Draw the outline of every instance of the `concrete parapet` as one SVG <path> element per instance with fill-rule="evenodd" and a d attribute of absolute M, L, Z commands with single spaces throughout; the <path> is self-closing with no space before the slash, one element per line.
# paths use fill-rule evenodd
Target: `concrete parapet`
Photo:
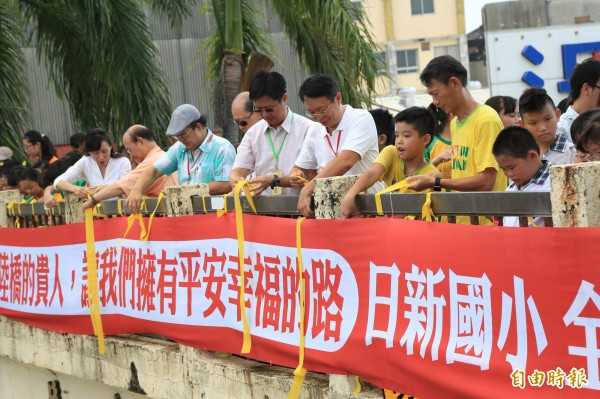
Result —
<path fill-rule="evenodd" d="M 270 399 L 287 397 L 293 378 L 293 370 L 223 354 L 195 349 L 164 340 L 134 335 L 111 336 L 106 338 L 106 355 L 98 355 L 97 339 L 93 336 L 60 334 L 28 326 L 0 315 L 0 363 L 17 362 L 43 371 L 41 381 L 31 380 L 29 384 L 48 384 L 48 371 L 60 381 L 63 375 L 70 378 L 66 381 L 61 381 L 62 390 L 69 390 L 68 384 L 75 378 L 94 386 L 98 383 L 114 390 L 115 394 L 124 391 L 142 395 L 147 398 L 201 398 L 210 399 L 251 398 Z M 308 372 L 300 397 L 306 399 L 334 399 L 351 396 L 340 396 L 327 375 Z M 18 386 L 1 386 L 0 397 L 27 397 L 15 394 Z M 363 391 L 357 398 L 373 399 L 381 397 L 381 390 Z M 7 372 L 0 366 L 0 382 Z"/>
<path fill-rule="evenodd" d="M 5 191 L 0 191 L 0 227 L 11 227 L 9 220 L 7 205 L 11 202 L 18 202 L 19 198 L 19 194 L 18 190 L 7 190 Z"/>
<path fill-rule="evenodd" d="M 315 211 L 315 217 L 318 219 L 335 219 L 344 217 L 340 211 L 340 205 L 343 198 L 360 176 L 354 175 L 349 176 L 339 176 L 319 179 L 315 179 L 314 185 L 315 187 L 314 195 Z"/>
<path fill-rule="evenodd" d="M 193 214 L 193 207 L 191 197 L 194 196 L 203 196 L 209 194 L 208 184 L 190 184 L 188 185 L 184 185 L 168 187 L 164 189 L 165 198 L 165 202 L 167 209 L 167 214 L 169 217 L 174 216 L 184 216 Z"/>
<path fill-rule="evenodd" d="M 591 227 L 600 226 L 600 161 L 568 165 L 558 165 L 550 167 L 551 189 L 552 217 L 554 227 Z"/>
<path fill-rule="evenodd" d="M 82 205 L 87 200 L 79 198 L 79 197 L 73 193 L 69 192 L 64 192 L 65 219 L 67 224 L 73 224 L 77 223 L 84 222 L 85 218 L 84 211 Z"/>

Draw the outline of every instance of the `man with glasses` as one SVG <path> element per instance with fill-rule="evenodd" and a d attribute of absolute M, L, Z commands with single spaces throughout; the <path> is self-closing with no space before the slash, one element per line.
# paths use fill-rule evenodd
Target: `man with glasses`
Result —
<path fill-rule="evenodd" d="M 378 156 L 378 137 L 374 119 L 368 111 L 342 104 L 342 96 L 337 83 L 331 76 L 324 74 L 315 74 L 306 79 L 300 87 L 299 95 L 304 104 L 308 116 L 318 122 L 309 131 L 292 173 L 291 183 L 293 187 L 302 188 L 298 204 L 298 211 L 308 217 L 312 217 L 311 200 L 314 190 L 313 178 L 321 178 L 346 175 L 360 175 L 366 171 Z M 379 181 L 367 191 L 371 193 L 379 191 L 385 186 Z"/>
<path fill-rule="evenodd" d="M 588 58 L 575 66 L 570 79 L 571 90 L 569 95 L 572 102 L 565 113 L 561 115 L 558 124 L 558 131 L 562 133 L 573 143 L 570 133 L 570 128 L 574 120 L 581 114 L 594 108 L 600 107 L 600 60 L 593 58 Z"/>
<path fill-rule="evenodd" d="M 176 108 L 172 115 L 166 134 L 175 137 L 178 142 L 171 146 L 165 154 L 141 175 L 128 197 L 125 203 L 131 213 L 138 213 L 142 200 L 142 193 L 159 177 L 177 172 L 179 185 L 204 183 L 208 185 L 210 195 L 216 195 L 225 194 L 231 191 L 228 180 L 235 157 L 235 150 L 230 142 L 213 134 L 207 127 L 207 121 L 193 105 L 185 104 Z"/>
<path fill-rule="evenodd" d="M 252 186 L 251 190 L 256 195 L 263 193 L 267 195 L 275 194 L 296 195 L 300 192 L 291 187 L 289 175 L 302 146 L 306 133 L 314 123 L 308 119 L 294 112 L 287 107 L 288 96 L 286 89 L 286 82 L 283 76 L 276 72 L 259 71 L 254 77 L 251 83 L 249 97 L 254 103 L 253 112 L 263 118 L 248 130 L 239 146 L 238 151 L 229 181 L 234 188 L 238 181 L 246 179 L 250 173 L 255 172 L 256 176 L 248 181 Z"/>
<path fill-rule="evenodd" d="M 92 195 L 90 199 L 83 204 L 83 209 L 93 206 L 99 202 L 111 198 L 125 196 L 129 195 L 141 175 L 147 170 L 151 168 L 153 164 L 161 158 L 165 153 L 155 142 L 155 136 L 153 132 L 147 128 L 141 125 L 133 125 L 123 134 L 123 146 L 132 159 L 137 165 L 133 170 L 116 182 L 104 187 Z M 157 197 L 164 188 L 177 184 L 176 177 L 176 173 L 169 176 L 162 175 L 158 178 L 144 191 L 144 195 L 153 197 Z"/>
<path fill-rule="evenodd" d="M 248 129 L 262 119 L 261 114 L 253 112 L 253 101 L 250 99 L 248 90 L 238 94 L 233 100 L 231 108 L 233 119 L 236 124 L 244 134 L 248 131 Z"/>

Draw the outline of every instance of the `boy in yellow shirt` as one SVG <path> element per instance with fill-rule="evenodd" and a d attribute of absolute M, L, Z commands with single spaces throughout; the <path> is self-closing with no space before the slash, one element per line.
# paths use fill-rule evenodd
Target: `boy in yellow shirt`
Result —
<path fill-rule="evenodd" d="M 366 190 L 378 181 L 383 181 L 387 187 L 404 180 L 408 176 L 431 174 L 429 173 L 438 173 L 438 169 L 424 159 L 424 151 L 431 141 L 435 128 L 435 120 L 429 111 L 421 107 L 410 107 L 394 116 L 395 128 L 395 145 L 390 145 L 384 148 L 371 166 L 358 180 L 346 195 L 341 204 L 341 213 L 347 218 L 360 215 L 355 201 L 357 194 Z M 402 192 L 416 192 L 412 190 L 405 190 Z"/>

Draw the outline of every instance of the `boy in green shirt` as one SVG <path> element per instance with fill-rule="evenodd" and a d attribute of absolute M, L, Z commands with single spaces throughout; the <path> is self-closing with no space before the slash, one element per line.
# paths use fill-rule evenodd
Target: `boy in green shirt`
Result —
<path fill-rule="evenodd" d="M 341 204 L 341 213 L 347 218 L 360 215 L 355 201 L 357 194 L 366 190 L 378 181 L 383 181 L 387 187 L 402 181 L 409 176 L 438 173 L 438 169 L 424 159 L 424 151 L 429 144 L 435 131 L 435 120 L 429 111 L 422 107 L 410 107 L 400 112 L 394 117 L 395 127 L 395 145 L 390 145 L 384 148 L 371 166 L 358 180 L 346 195 Z M 403 190 L 403 192 L 415 192 L 412 190 Z"/>

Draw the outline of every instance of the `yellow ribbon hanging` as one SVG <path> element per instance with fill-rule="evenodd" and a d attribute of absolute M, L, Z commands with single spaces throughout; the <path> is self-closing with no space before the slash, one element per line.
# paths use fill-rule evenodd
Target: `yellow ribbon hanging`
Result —
<path fill-rule="evenodd" d="M 533 217 L 528 217 L 527 219 L 529 223 L 533 227 L 541 227 L 539 226 L 538 226 L 535 222 Z"/>
<path fill-rule="evenodd" d="M 223 197 L 224 204 L 223 209 L 217 210 L 217 217 L 221 217 L 222 216 L 228 212 L 227 205 L 227 197 L 231 194 L 229 193 L 230 194 L 225 194 Z"/>
<path fill-rule="evenodd" d="M 117 211 L 119 216 L 123 216 L 123 206 L 122 202 L 124 202 L 120 199 L 118 200 L 117 201 Z"/>
<path fill-rule="evenodd" d="M 248 182 L 244 180 L 237 183 L 234 190 L 234 198 L 236 222 L 236 227 L 238 243 L 239 259 L 240 285 L 240 309 L 243 327 L 243 343 L 241 353 L 249 353 L 251 349 L 251 337 L 249 325 L 245 309 L 245 284 L 244 255 L 244 241 L 243 216 L 240 197 L 240 193 L 243 188 L 246 198 L 254 212 L 256 215 L 257 212 L 253 202 L 251 194 L 248 187 Z"/>
<path fill-rule="evenodd" d="M 88 302 L 94 333 L 98 338 L 98 346 L 99 354 L 104 354 L 105 350 L 104 341 L 104 336 L 100 311 L 99 290 L 98 275 L 96 261 L 96 255 L 94 231 L 93 220 L 93 209 L 88 207 L 85 211 L 85 227 L 86 235 L 87 257 Z"/>
<path fill-rule="evenodd" d="M 200 198 L 202 198 L 202 202 L 203 208 L 204 213 L 206 214 L 208 213 L 207 210 L 206 203 L 205 201 L 206 197 L 211 197 L 208 195 L 204 195 Z"/>
<path fill-rule="evenodd" d="M 426 200 L 422 207 L 422 211 L 421 220 L 424 220 L 430 222 L 435 221 L 435 215 L 431 207 L 431 193 L 433 192 L 427 192 L 426 196 Z"/>
<path fill-rule="evenodd" d="M 407 191 L 405 190 L 412 184 L 405 180 L 403 180 L 386 188 L 380 191 L 375 194 L 376 209 L 378 215 L 384 215 L 381 202 L 381 195 L 385 193 L 398 191 L 399 192 Z"/>
<path fill-rule="evenodd" d="M 355 376 L 355 381 L 356 387 L 354 391 L 353 390 L 352 395 L 358 395 L 361 391 L 361 384 L 358 376 Z"/>
<path fill-rule="evenodd" d="M 14 217 L 15 221 L 14 222 L 14 227 L 16 228 L 20 228 L 20 224 L 18 216 L 17 218 L 15 207 L 16 208 L 18 207 L 18 203 L 16 201 L 12 201 L 7 204 L 8 211 L 8 215 Z"/>
<path fill-rule="evenodd" d="M 146 230 L 144 229 L 143 224 L 144 223 L 141 224 L 142 230 L 142 234 L 140 238 L 143 241 L 148 241 L 152 225 L 153 219 L 162 199 L 165 195 L 161 192 L 158 197 L 156 205 L 149 219 L 148 226 Z"/>
<path fill-rule="evenodd" d="M 294 371 L 294 378 L 288 395 L 288 399 L 296 399 L 299 397 L 306 374 L 307 370 L 303 367 L 305 343 L 304 327 L 305 309 L 305 293 L 303 275 L 303 264 L 301 238 L 301 224 L 305 218 L 301 217 L 297 219 L 296 228 L 296 242 L 298 265 L 297 271 L 299 278 L 300 300 L 300 333 L 299 356 L 299 362 L 297 367 Z"/>

